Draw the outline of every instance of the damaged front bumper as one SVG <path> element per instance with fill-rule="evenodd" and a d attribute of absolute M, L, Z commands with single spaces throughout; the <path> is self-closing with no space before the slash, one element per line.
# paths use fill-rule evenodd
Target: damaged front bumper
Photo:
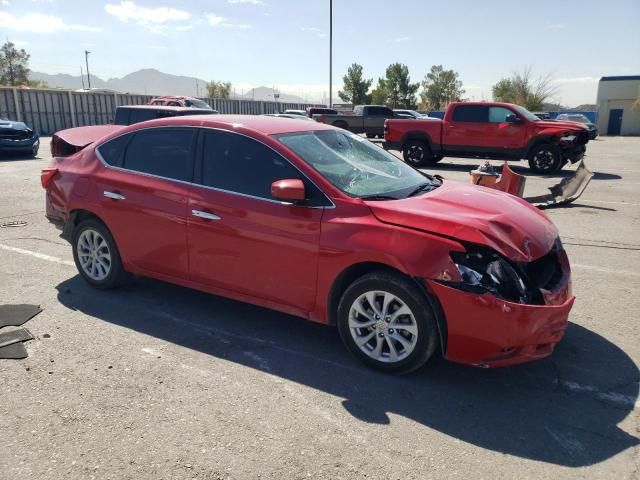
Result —
<path fill-rule="evenodd" d="M 568 135 L 560 139 L 559 145 L 563 159 L 570 161 L 571 163 L 575 163 L 584 157 L 586 150 L 586 145 L 590 139 L 588 130 L 585 130 L 574 135 Z"/>
<path fill-rule="evenodd" d="M 428 289 L 438 298 L 446 326 L 445 358 L 455 362 L 486 368 L 507 366 L 537 360 L 551 355 L 556 344 L 562 339 L 575 298 L 571 293 L 571 284 L 568 260 L 563 250 L 560 257 L 561 274 L 553 280 L 552 288 L 538 288 L 537 303 L 527 304 L 506 300 L 488 292 L 482 294 L 464 290 L 439 280 L 426 280 Z"/>

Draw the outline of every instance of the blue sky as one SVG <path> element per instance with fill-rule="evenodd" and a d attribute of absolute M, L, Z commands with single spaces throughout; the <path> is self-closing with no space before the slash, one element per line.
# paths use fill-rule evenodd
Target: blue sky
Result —
<path fill-rule="evenodd" d="M 102 78 L 119 77 L 141 68 L 155 68 L 169 73 L 232 81 L 238 93 L 263 84 L 316 101 L 328 93 L 328 0 L 66 0 L 0 0 L 0 33 L 31 53 L 31 68 L 40 72 L 77 74 L 84 61 L 83 50 L 91 50 L 91 71 Z M 490 99 L 491 84 L 514 70 L 530 66 L 536 74 L 553 74 L 558 91 L 555 99 L 565 104 L 594 103 L 599 76 L 640 74 L 640 0 L 539 0 L 535 1 L 461 0 L 334 0 L 334 97 L 346 69 L 353 61 L 363 65 L 366 76 L 377 79 L 391 62 L 407 64 L 413 81 L 421 80 L 433 63 L 457 70 L 471 100 Z"/>

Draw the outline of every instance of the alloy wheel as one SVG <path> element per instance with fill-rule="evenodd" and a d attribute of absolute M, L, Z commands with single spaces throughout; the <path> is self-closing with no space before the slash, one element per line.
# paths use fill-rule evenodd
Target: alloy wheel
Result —
<path fill-rule="evenodd" d="M 418 328 L 415 316 L 406 303 L 397 296 L 385 291 L 369 291 L 356 298 L 350 308 L 348 321 L 350 334 L 358 348 L 369 357 L 377 361 L 385 363 L 395 363 L 401 361 L 410 355 L 416 346 L 418 339 Z"/>
<path fill-rule="evenodd" d="M 88 228 L 79 235 L 76 246 L 78 259 L 81 267 L 86 275 L 91 279 L 95 281 L 102 281 L 109 275 L 112 265 L 111 253 L 107 242 L 103 236 L 96 230 Z"/>

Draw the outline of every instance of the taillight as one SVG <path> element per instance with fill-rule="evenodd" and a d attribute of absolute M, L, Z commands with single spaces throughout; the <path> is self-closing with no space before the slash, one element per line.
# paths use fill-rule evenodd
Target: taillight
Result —
<path fill-rule="evenodd" d="M 325 118 L 322 114 L 318 119 L 319 122 L 321 123 L 325 123 Z"/>
<path fill-rule="evenodd" d="M 47 189 L 48 186 L 50 182 L 51 182 L 58 172 L 58 169 L 54 167 L 48 167 L 41 170 L 41 184 L 44 189 Z"/>

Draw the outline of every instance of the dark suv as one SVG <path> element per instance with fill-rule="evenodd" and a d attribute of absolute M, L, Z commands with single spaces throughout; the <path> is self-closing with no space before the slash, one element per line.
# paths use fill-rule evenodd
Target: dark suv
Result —
<path fill-rule="evenodd" d="M 129 106 L 121 106 L 117 107 L 113 124 L 119 125 L 129 125 L 149 120 L 177 116 L 212 114 L 217 114 L 217 110 L 196 108 L 190 107 L 162 106 L 154 105 L 131 105 Z"/>

